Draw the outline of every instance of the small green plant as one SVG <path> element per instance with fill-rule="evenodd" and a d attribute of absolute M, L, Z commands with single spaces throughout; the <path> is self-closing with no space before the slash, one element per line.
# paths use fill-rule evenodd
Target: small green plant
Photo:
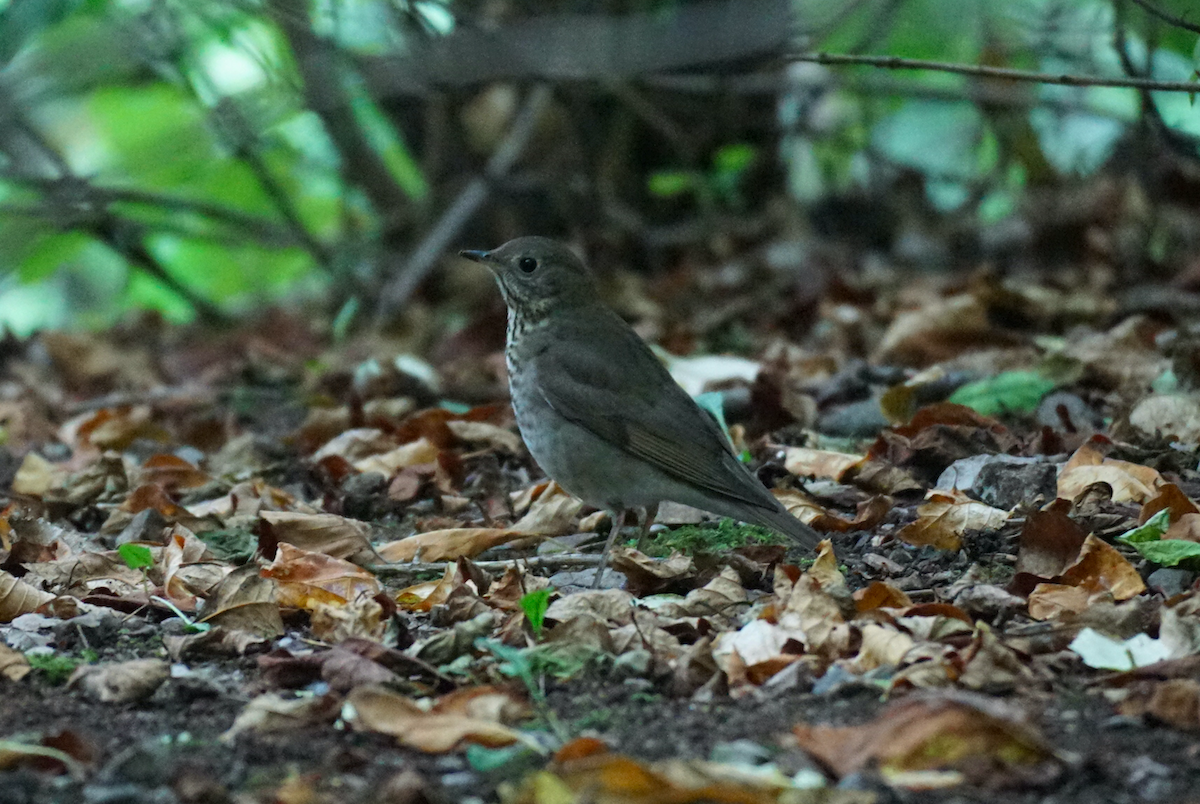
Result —
<path fill-rule="evenodd" d="M 544 627 L 545 614 L 549 606 L 550 590 L 542 589 L 527 594 L 520 598 L 519 604 L 534 633 L 535 637 L 540 638 Z"/>
<path fill-rule="evenodd" d="M 499 671 L 507 676 L 519 678 L 526 688 L 535 711 L 547 728 L 561 743 L 565 743 L 570 739 L 570 735 L 547 702 L 544 687 L 544 672 L 538 672 L 530 660 L 529 650 L 508 646 L 500 642 L 480 637 L 475 643 L 477 648 L 492 653 L 499 662 L 498 667 Z"/>

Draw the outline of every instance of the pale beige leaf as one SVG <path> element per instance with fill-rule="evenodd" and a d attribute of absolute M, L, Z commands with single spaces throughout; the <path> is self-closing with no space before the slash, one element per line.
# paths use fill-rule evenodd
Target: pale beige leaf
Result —
<path fill-rule="evenodd" d="M 0 623 L 9 622 L 21 615 L 34 612 L 41 606 L 54 598 L 53 594 L 42 591 L 4 571 L 0 571 Z"/>

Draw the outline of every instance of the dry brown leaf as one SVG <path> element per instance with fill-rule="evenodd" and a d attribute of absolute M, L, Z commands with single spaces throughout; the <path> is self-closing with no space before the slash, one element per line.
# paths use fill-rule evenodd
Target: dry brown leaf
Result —
<path fill-rule="evenodd" d="M 876 766 L 895 786 L 924 785 L 931 779 L 926 772 L 946 771 L 945 783 L 965 781 L 990 785 L 1028 781 L 1031 777 L 1052 778 L 1063 770 L 1051 747 L 1017 709 L 1001 701 L 975 696 L 959 695 L 943 698 L 913 696 L 892 704 L 874 720 L 861 726 L 839 727 L 796 725 L 793 730 L 800 747 L 818 759 L 839 778 Z"/>
<path fill-rule="evenodd" d="M 351 463 L 361 473 L 376 472 L 389 478 L 399 470 L 406 467 L 432 463 L 438 459 L 438 446 L 423 437 L 384 453 L 369 456 Z"/>
<path fill-rule="evenodd" d="M 278 542 L 285 542 L 306 551 L 322 553 L 337 558 L 370 562 L 375 556 L 368 538 L 370 529 L 367 523 L 331 514 L 315 514 L 287 511 L 262 511 L 261 518 L 270 524 L 272 533 Z"/>
<path fill-rule="evenodd" d="M 960 492 L 935 490 L 928 493 L 927 502 L 917 508 L 918 519 L 897 532 L 897 538 L 910 544 L 920 546 L 931 545 L 939 549 L 954 551 L 960 549 L 962 537 L 968 530 L 996 531 L 1008 519 L 1010 513 L 970 499 Z"/>
<path fill-rule="evenodd" d="M 77 687 L 85 696 L 102 703 L 131 703 L 149 698 L 170 677 L 170 667 L 168 663 L 158 659 L 138 659 L 124 662 L 79 665 L 68 681 L 68 688 Z"/>
<path fill-rule="evenodd" d="M 1015 572 L 1046 579 L 1056 577 L 1066 569 L 1078 556 L 1087 535 L 1083 528 L 1067 515 L 1071 507 L 1069 500 L 1058 499 L 1041 510 L 1035 512 L 1028 517 L 1021 533 Z"/>
<path fill-rule="evenodd" d="M 471 558 L 491 548 L 522 538 L 527 538 L 528 534 L 511 529 L 489 528 L 451 528 L 418 534 L 381 545 L 375 549 L 380 557 L 391 563 L 405 563 L 418 560 L 427 562 L 442 561 L 452 561 L 462 557 Z"/>
<path fill-rule="evenodd" d="M 190 489 L 199 487 L 211 482 L 212 478 L 208 474 L 189 462 L 172 454 L 160 453 L 149 458 L 143 463 L 140 481 L 144 483 L 152 483 L 172 492 L 181 489 Z"/>
<path fill-rule="evenodd" d="M 268 640 L 284 633 L 277 600 L 276 585 L 272 580 L 262 577 L 257 566 L 253 564 L 248 564 L 234 570 L 225 577 L 212 596 L 205 601 L 199 620 L 228 631 L 243 632 Z"/>
<path fill-rule="evenodd" d="M 35 452 L 27 452 L 12 482 L 12 489 L 14 493 L 37 497 L 42 497 L 52 489 L 61 488 L 68 475 L 67 471 L 50 462 Z"/>
<path fill-rule="evenodd" d="M 336 645 L 350 638 L 362 638 L 378 641 L 382 640 L 387 628 L 388 621 L 382 605 L 373 598 L 360 598 L 341 604 L 317 603 L 311 613 L 310 626 L 315 637 L 327 643 Z"/>
<path fill-rule="evenodd" d="M 865 460 L 866 456 L 798 447 L 788 447 L 785 451 L 784 465 L 788 472 L 799 477 L 827 478 L 839 481 L 848 470 Z"/>
<path fill-rule="evenodd" d="M 608 752 L 603 744 L 591 738 L 580 738 L 569 743 L 556 754 L 554 763 L 547 769 L 527 776 L 506 800 L 507 804 L 581 804 L 585 802 L 614 804 L 775 804 L 791 793 L 786 782 L 750 772 L 740 766 L 670 760 L 648 765 L 627 756 Z M 869 804 L 874 795 L 860 791 L 822 791 L 821 800 L 826 804 Z"/>
<path fill-rule="evenodd" d="M 1088 535 L 1078 558 L 1059 578 L 1060 583 L 1082 587 L 1096 593 L 1109 592 L 1116 601 L 1126 600 L 1144 592 L 1146 588 L 1138 572 L 1115 548 L 1093 535 Z"/>
<path fill-rule="evenodd" d="M 11 648 L 0 640 L 0 677 L 9 681 L 18 682 L 33 670 L 24 654 Z"/>
<path fill-rule="evenodd" d="M 392 735 L 401 745 L 431 753 L 443 753 L 454 750 L 465 743 L 474 743 L 490 747 L 510 745 L 520 739 L 521 734 L 503 723 L 525 715 L 525 705 L 502 690 L 490 688 L 476 688 L 458 696 L 446 696 L 426 710 L 419 702 L 382 687 L 366 686 L 353 689 L 346 700 L 353 711 L 350 721 L 356 729 Z"/>
<path fill-rule="evenodd" d="M 860 613 L 882 608 L 902 609 L 912 605 L 911 599 L 901 590 L 885 582 L 875 581 L 865 588 L 855 591 L 853 595 L 856 606 L 856 610 Z"/>
<path fill-rule="evenodd" d="M 1194 732 L 1200 730 L 1200 681 L 1194 678 L 1176 678 L 1136 685 L 1125 699 L 1118 704 L 1118 710 L 1121 714 L 1132 717 L 1147 717 L 1175 728 Z"/>
<path fill-rule="evenodd" d="M 1169 521 L 1173 523 L 1184 515 L 1200 513 L 1200 508 L 1173 483 L 1164 483 L 1159 487 L 1157 495 L 1145 503 L 1139 513 L 1139 524 L 1143 524 L 1162 509 L 1169 509 Z"/>
<path fill-rule="evenodd" d="M 861 644 L 858 653 L 849 664 L 850 671 L 856 674 L 861 674 L 879 667 L 897 667 L 901 665 L 904 658 L 916 643 L 913 637 L 893 627 L 875 623 L 867 623 L 861 626 Z"/>
<path fill-rule="evenodd" d="M 555 535 L 567 532 L 576 515 L 582 507 L 582 502 L 565 491 L 556 483 L 551 482 L 539 493 L 533 496 L 528 509 L 522 517 L 512 525 L 512 530 L 520 533 L 532 535 Z"/>
<path fill-rule="evenodd" d="M 230 742 L 238 735 L 244 732 L 274 733 L 310 730 L 317 725 L 331 722 L 337 717 L 341 702 L 339 696 L 329 695 L 318 697 L 296 697 L 286 694 L 273 692 L 260 695 L 247 703 L 232 725 L 221 737 L 222 742 Z"/>
<path fill-rule="evenodd" d="M 469 443 L 482 444 L 487 447 L 511 454 L 518 454 L 521 450 L 522 443 L 519 437 L 509 429 L 481 421 L 457 420 L 446 421 L 446 426 L 449 430 L 458 440 Z"/>
<path fill-rule="evenodd" d="M 467 582 L 457 564 L 447 565 L 440 580 L 420 583 L 407 587 L 396 594 L 396 604 L 407 611 L 428 612 L 434 606 L 445 602 L 453 591 Z"/>
<path fill-rule="evenodd" d="M 589 590 L 568 595 L 552 602 L 545 613 L 546 618 L 563 622 L 584 614 L 594 615 L 605 621 L 621 624 L 630 623 L 635 599 L 631 594 L 621 589 Z"/>
<path fill-rule="evenodd" d="M 378 580 L 374 575 L 347 561 L 323 554 L 299 549 L 287 543 L 280 543 L 274 562 L 261 570 L 261 576 L 276 581 L 276 598 L 280 607 L 293 607 L 312 611 L 318 603 L 341 604 L 363 598 L 370 598 L 378 594 L 381 588 Z"/>

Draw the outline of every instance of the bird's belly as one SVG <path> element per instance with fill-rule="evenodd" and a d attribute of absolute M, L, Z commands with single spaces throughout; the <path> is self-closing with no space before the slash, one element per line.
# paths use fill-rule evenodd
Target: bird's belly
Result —
<path fill-rule="evenodd" d="M 610 444 L 564 418 L 544 402 L 518 401 L 524 394 L 513 394 L 513 406 L 518 426 L 530 453 L 547 474 L 573 495 L 598 508 L 619 509 L 649 505 L 670 497 L 661 493 L 665 478 L 656 470 L 640 461 L 635 460 Z"/>

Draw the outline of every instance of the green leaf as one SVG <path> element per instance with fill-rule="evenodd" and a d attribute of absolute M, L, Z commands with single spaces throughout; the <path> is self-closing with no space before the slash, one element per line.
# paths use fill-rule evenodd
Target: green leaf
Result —
<path fill-rule="evenodd" d="M 966 406 L 986 416 L 993 416 L 1006 413 L 1027 413 L 1035 410 L 1041 399 L 1055 387 L 1055 383 L 1034 372 L 1022 371 L 1003 372 L 995 377 L 963 385 L 949 398 L 950 402 Z"/>
<path fill-rule="evenodd" d="M 1135 546 L 1141 543 L 1147 543 L 1161 540 L 1169 526 L 1170 509 L 1162 509 L 1143 524 L 1130 530 L 1118 537 L 1118 541 Z"/>
<path fill-rule="evenodd" d="M 1172 567 L 1185 562 L 1189 565 L 1200 563 L 1200 543 L 1175 539 L 1168 539 L 1156 541 L 1136 543 L 1133 545 L 1144 558 L 1162 567 Z"/>
<path fill-rule="evenodd" d="M 647 188 L 651 195 L 661 198 L 671 198 L 694 191 L 697 185 L 697 178 L 694 173 L 683 171 L 660 171 L 652 174 L 648 179 Z"/>
<path fill-rule="evenodd" d="M 754 161 L 757 155 L 757 147 L 747 143 L 734 143 L 722 147 L 715 154 L 713 160 L 713 169 L 720 174 L 739 174 L 745 171 Z"/>
<path fill-rule="evenodd" d="M 546 589 L 540 589 L 529 593 L 520 598 L 519 604 L 536 636 L 540 637 L 544 628 L 545 613 L 549 605 L 550 591 Z"/>
<path fill-rule="evenodd" d="M 153 566 L 154 560 L 150 549 L 143 545 L 127 543 L 119 546 L 117 549 L 118 554 L 130 569 L 141 569 Z"/>

